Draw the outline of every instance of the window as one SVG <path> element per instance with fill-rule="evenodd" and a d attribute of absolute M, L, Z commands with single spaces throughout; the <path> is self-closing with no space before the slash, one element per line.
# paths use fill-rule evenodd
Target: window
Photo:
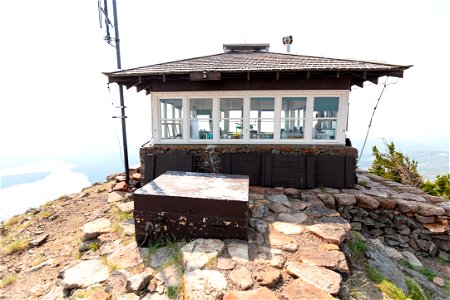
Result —
<path fill-rule="evenodd" d="M 160 133 L 162 139 L 183 139 L 182 125 L 183 117 L 182 103 L 182 99 L 160 99 Z"/>
<path fill-rule="evenodd" d="M 307 97 L 282 97 L 281 118 L 281 139 L 303 139 L 304 137 L 305 120 L 306 116 L 306 111 Z"/>
<path fill-rule="evenodd" d="M 244 98 L 220 98 L 220 139 L 243 139 L 243 116 Z"/>
<path fill-rule="evenodd" d="M 250 100 L 250 139 L 274 139 L 274 112 L 275 98 L 271 97 L 252 97 Z"/>
<path fill-rule="evenodd" d="M 190 132 L 190 139 L 213 139 L 213 98 L 190 98 L 189 101 L 189 110 Z"/>
<path fill-rule="evenodd" d="M 313 124 L 312 139 L 320 139 L 331 140 L 336 139 L 336 134 L 338 115 L 339 101 L 339 97 L 314 97 Z"/>

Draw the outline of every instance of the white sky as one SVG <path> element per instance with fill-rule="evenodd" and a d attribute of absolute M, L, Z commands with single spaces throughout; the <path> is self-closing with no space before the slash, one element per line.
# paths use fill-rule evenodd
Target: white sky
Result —
<path fill-rule="evenodd" d="M 449 1 L 334 1 L 185 1 L 159 1 L 117 0 L 118 5 L 123 69 L 222 52 L 222 43 L 270 43 L 273 52 L 286 52 L 281 40 L 284 35 L 291 35 L 295 38 L 290 52 L 299 54 L 381 61 L 397 64 L 414 64 L 397 83 L 387 88 L 375 117 L 370 138 L 409 139 L 422 142 L 448 141 L 450 132 L 450 102 L 448 90 L 450 9 Z M 119 120 L 112 120 L 111 98 L 118 102 L 117 85 L 110 85 L 114 93 L 110 96 L 106 88 L 107 78 L 100 72 L 114 70 L 116 65 L 114 49 L 103 41 L 104 31 L 99 28 L 97 0 L 81 0 L 77 1 L 24 0 L 20 1 L 0 1 L 0 140 L 1 162 L 3 166 L 12 158 L 33 156 L 90 155 L 118 151 L 116 129 L 120 129 Z M 134 150 L 149 139 L 149 96 L 132 88 L 125 93 L 129 147 Z M 381 90 L 381 86 L 369 85 L 364 88 L 354 88 L 350 96 L 351 104 L 349 134 L 351 138 L 363 138 L 375 103 Z"/>

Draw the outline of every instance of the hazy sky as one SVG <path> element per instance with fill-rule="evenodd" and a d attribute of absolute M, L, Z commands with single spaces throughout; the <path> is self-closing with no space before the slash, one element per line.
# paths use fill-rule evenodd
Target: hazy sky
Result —
<path fill-rule="evenodd" d="M 450 101 L 448 91 L 450 7 L 448 1 L 260 1 L 157 1 L 117 0 L 118 5 L 123 69 L 222 52 L 222 43 L 270 43 L 273 52 L 285 52 L 281 37 L 291 35 L 295 38 L 290 52 L 299 54 L 381 61 L 397 64 L 414 64 L 400 80 L 393 78 L 388 81 L 397 83 L 387 87 L 375 117 L 371 134 L 372 138 L 410 139 L 414 141 L 448 141 L 450 129 Z M 120 130 L 119 121 L 110 118 L 115 113 L 110 102 L 118 102 L 117 85 L 111 85 L 112 94 L 107 93 L 107 78 L 100 72 L 115 70 L 115 49 L 103 42 L 104 30 L 99 28 L 97 0 L 63 1 L 25 1 L 0 1 L 0 116 L 1 164 L 6 166 L 11 159 L 44 156 L 50 158 L 57 156 L 101 155 L 106 152 L 118 153 L 116 129 Z M 129 147 L 135 149 L 150 139 L 150 112 L 149 97 L 133 88 L 125 92 Z M 382 87 L 370 84 L 363 89 L 355 87 L 350 96 L 351 103 L 349 133 L 350 138 L 363 138 L 374 106 Z"/>

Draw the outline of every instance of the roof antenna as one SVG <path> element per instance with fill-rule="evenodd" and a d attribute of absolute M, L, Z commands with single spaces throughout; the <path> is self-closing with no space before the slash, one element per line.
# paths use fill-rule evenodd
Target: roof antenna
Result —
<path fill-rule="evenodd" d="M 102 8 L 101 4 L 101 0 L 98 0 L 99 17 L 100 23 L 100 28 L 101 26 L 102 13 L 105 18 L 106 31 L 106 35 L 104 39 L 109 45 L 113 46 L 116 50 L 116 54 L 117 68 L 120 69 L 122 68 L 121 64 L 120 43 L 118 23 L 117 9 L 116 0 L 112 0 L 114 22 L 114 26 L 109 19 L 108 14 L 107 4 L 108 0 L 104 0 L 104 7 Z M 124 100 L 123 85 L 119 84 L 120 105 L 121 115 L 119 116 L 113 116 L 113 118 L 117 118 L 121 119 L 122 131 L 123 146 L 124 156 L 124 163 L 126 183 L 129 184 L 129 171 L 128 152 L 127 141 L 126 128 L 126 124 L 125 120 L 127 117 L 125 114 L 125 108 Z M 109 26 L 114 27 L 114 38 L 110 36 Z"/>
<path fill-rule="evenodd" d="M 291 35 L 283 37 L 282 42 L 283 40 L 283 43 L 286 47 L 286 52 L 289 53 L 290 53 L 290 47 L 293 42 L 293 37 Z"/>

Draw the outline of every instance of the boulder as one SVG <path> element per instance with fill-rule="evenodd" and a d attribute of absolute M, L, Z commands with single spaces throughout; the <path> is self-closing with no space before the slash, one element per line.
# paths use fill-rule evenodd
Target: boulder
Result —
<path fill-rule="evenodd" d="M 445 233 L 448 229 L 449 226 L 447 225 L 442 224 L 438 223 L 433 223 L 431 224 L 423 224 L 423 226 L 431 232 L 434 233 Z"/>
<path fill-rule="evenodd" d="M 150 266 L 153 268 L 158 268 L 162 266 L 168 262 L 174 255 L 176 252 L 174 247 L 165 246 L 157 249 L 150 259 Z"/>
<path fill-rule="evenodd" d="M 301 213 L 296 213 L 292 214 L 288 213 L 283 213 L 279 214 L 277 219 L 282 222 L 295 223 L 299 224 L 304 222 L 307 220 L 307 216 L 305 213 L 299 212 Z"/>
<path fill-rule="evenodd" d="M 355 195 L 347 194 L 335 194 L 334 196 L 336 201 L 339 205 L 344 206 L 352 205 L 356 203 L 356 200 Z"/>
<path fill-rule="evenodd" d="M 340 245 L 345 238 L 347 233 L 350 229 L 350 225 L 348 223 L 346 224 L 319 223 L 314 225 L 306 226 L 306 230 L 312 233 L 327 242 L 335 244 Z"/>
<path fill-rule="evenodd" d="M 217 257 L 223 250 L 225 245 L 221 240 L 217 239 L 196 239 L 181 248 L 181 252 L 183 256 L 183 260 L 187 271 L 190 271 L 202 268 L 204 266 L 212 259 Z"/>
<path fill-rule="evenodd" d="M 289 235 L 294 235 L 301 234 L 305 229 L 306 228 L 302 225 L 295 224 L 283 222 L 274 222 L 272 225 L 275 230 L 284 234 Z"/>
<path fill-rule="evenodd" d="M 144 295 L 146 292 L 147 287 L 154 273 L 153 269 L 149 268 L 146 268 L 144 272 L 130 276 L 127 280 L 126 287 L 126 292 L 130 293 L 131 292 L 132 292 L 138 295 Z"/>
<path fill-rule="evenodd" d="M 87 223 L 82 227 L 83 237 L 84 240 L 88 240 L 93 239 L 104 233 L 109 233 L 111 230 L 111 223 L 109 219 L 105 218 L 100 218 L 93 221 Z"/>
<path fill-rule="evenodd" d="M 284 191 L 285 195 L 290 198 L 299 199 L 301 195 L 301 191 L 299 189 L 293 188 L 285 188 Z"/>
<path fill-rule="evenodd" d="M 298 244 L 295 239 L 292 238 L 285 235 L 280 234 L 276 234 L 270 233 L 269 236 L 269 241 L 270 245 L 274 248 L 281 249 L 290 252 L 295 252 L 298 248 Z"/>
<path fill-rule="evenodd" d="M 396 196 L 402 199 L 409 200 L 410 200 L 418 202 L 424 202 L 425 204 L 426 200 L 421 196 L 416 194 L 410 193 L 404 192 L 406 193 L 401 193 Z"/>
<path fill-rule="evenodd" d="M 419 211 L 418 209 L 417 213 L 423 216 L 438 216 L 445 215 L 445 210 L 441 207 L 435 205 L 424 203 L 419 203 Z"/>
<path fill-rule="evenodd" d="M 282 194 L 277 194 L 275 195 L 268 195 L 267 198 L 270 201 L 283 204 L 289 204 L 289 201 L 286 195 Z"/>
<path fill-rule="evenodd" d="M 433 216 L 426 216 L 416 215 L 415 218 L 417 221 L 423 224 L 428 224 L 435 223 L 435 217 Z"/>
<path fill-rule="evenodd" d="M 225 295 L 223 299 L 224 300 L 263 300 L 261 299 L 268 300 L 278 300 L 279 298 L 275 296 L 275 295 L 272 291 L 265 287 L 261 287 L 254 290 L 248 291 L 228 291 Z"/>
<path fill-rule="evenodd" d="M 325 268 L 312 265 L 308 265 L 303 263 L 288 262 L 286 266 L 287 272 L 295 277 L 301 278 L 304 281 L 315 286 L 320 289 L 328 293 L 333 295 L 337 295 L 339 291 L 342 279 L 340 275 L 335 272 Z"/>
<path fill-rule="evenodd" d="M 231 270 L 235 268 L 236 264 L 237 263 L 232 260 L 227 258 L 218 258 L 216 266 L 217 269 L 222 270 Z"/>
<path fill-rule="evenodd" d="M 103 264 L 101 260 L 95 259 L 93 260 L 88 260 L 82 261 L 71 267 L 65 270 L 61 273 L 64 289 L 84 288 L 92 285 L 98 283 L 106 281 L 109 275 L 108 267 Z"/>
<path fill-rule="evenodd" d="M 108 203 L 112 203 L 122 201 L 126 198 L 126 192 L 120 191 L 115 191 L 108 193 L 108 197 L 107 201 Z"/>
<path fill-rule="evenodd" d="M 41 245 L 45 242 L 49 235 L 49 233 L 44 233 L 39 235 L 29 242 L 29 246 L 32 247 L 37 247 Z"/>
<path fill-rule="evenodd" d="M 180 271 L 175 265 L 171 265 L 157 273 L 154 278 L 163 283 L 166 287 L 171 286 L 178 286 L 180 285 L 181 277 Z"/>
<path fill-rule="evenodd" d="M 233 284 L 237 286 L 239 290 L 245 290 L 250 289 L 253 285 L 252 275 L 250 271 L 245 268 L 240 268 L 242 269 L 235 270 L 230 272 L 229 277 L 229 278 Z"/>
<path fill-rule="evenodd" d="M 253 272 L 252 276 L 257 283 L 262 286 L 273 287 L 277 285 L 281 278 L 281 274 L 280 270 L 273 268 L 269 266 L 265 266 Z"/>
<path fill-rule="evenodd" d="M 299 261 L 318 266 L 323 267 L 343 273 L 349 273 L 349 270 L 345 256 L 341 251 L 333 250 L 328 250 L 324 249 L 324 246 L 320 246 L 316 249 L 312 250 L 298 250 L 297 255 Z"/>
<path fill-rule="evenodd" d="M 326 207 L 331 208 L 335 208 L 335 199 L 333 195 L 328 193 L 324 194 L 323 193 L 319 193 L 318 196 L 320 200 L 324 203 Z"/>
<path fill-rule="evenodd" d="M 397 206 L 397 200 L 394 198 L 377 198 L 377 200 L 380 204 L 381 207 L 387 209 L 392 210 L 396 208 Z"/>
<path fill-rule="evenodd" d="M 296 280 L 288 284 L 284 289 L 282 293 L 282 299 L 290 300 L 305 299 L 312 299 L 331 300 L 335 300 L 335 298 L 329 294 L 311 284 L 307 283 L 300 279 L 296 279 Z"/>
<path fill-rule="evenodd" d="M 408 213 L 414 213 L 418 211 L 419 207 L 417 202 L 405 200 L 397 200 L 397 208 L 400 212 L 405 214 Z"/>
<path fill-rule="evenodd" d="M 120 269 L 122 268 L 124 269 L 133 267 L 138 265 L 143 262 L 143 258 L 142 258 L 138 247 L 135 241 L 125 246 L 118 248 L 107 257 L 108 262 Z"/>
<path fill-rule="evenodd" d="M 184 285 L 185 295 L 186 299 L 194 299 L 217 300 L 222 299 L 227 288 L 227 282 L 225 277 L 220 272 L 213 270 L 202 270 L 196 269 L 196 270 L 184 273 L 183 279 L 184 277 Z"/>
<path fill-rule="evenodd" d="M 117 207 L 121 210 L 120 211 L 128 213 L 133 211 L 134 209 L 134 201 L 130 201 L 128 202 L 120 203 L 116 203 Z"/>
<path fill-rule="evenodd" d="M 413 266 L 418 267 L 423 267 L 423 264 L 417 258 L 415 255 L 407 251 L 403 251 L 402 253 L 403 257 L 409 261 Z"/>
<path fill-rule="evenodd" d="M 356 196 L 355 194 L 356 200 L 356 205 L 359 207 L 366 208 L 372 210 L 376 209 L 380 206 L 380 202 L 378 201 L 374 198 L 370 196 L 362 194 L 357 194 Z"/>

